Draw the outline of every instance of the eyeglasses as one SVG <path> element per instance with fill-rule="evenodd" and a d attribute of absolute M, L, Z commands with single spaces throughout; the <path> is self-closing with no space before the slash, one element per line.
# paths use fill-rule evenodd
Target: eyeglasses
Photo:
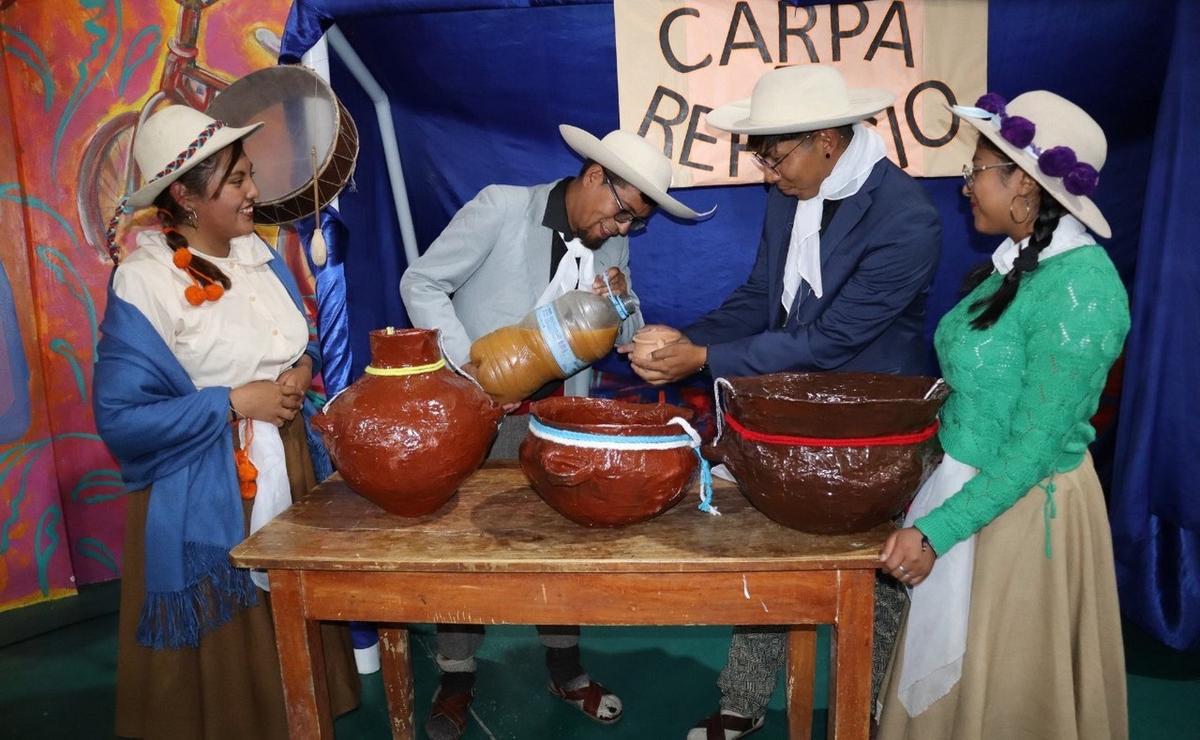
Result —
<path fill-rule="evenodd" d="M 973 189 L 975 175 L 980 172 L 995 168 L 1005 168 L 1015 166 L 1015 162 L 1007 162 L 988 165 L 976 166 L 965 164 L 962 169 L 962 175 L 967 189 Z"/>
<path fill-rule="evenodd" d="M 640 231 L 646 227 L 647 220 L 634 214 L 621 200 L 616 189 L 607 173 L 605 175 L 605 182 L 618 206 L 619 211 L 612 218 L 619 224 L 628 224 L 630 232 Z"/>
<path fill-rule="evenodd" d="M 783 176 L 777 168 L 788 156 L 813 137 L 813 134 L 809 133 L 802 136 L 799 140 L 797 144 L 793 147 L 784 155 L 777 160 L 772 161 L 756 152 L 751 154 L 756 164 L 765 172 L 769 170 L 773 171 L 776 175 Z"/>

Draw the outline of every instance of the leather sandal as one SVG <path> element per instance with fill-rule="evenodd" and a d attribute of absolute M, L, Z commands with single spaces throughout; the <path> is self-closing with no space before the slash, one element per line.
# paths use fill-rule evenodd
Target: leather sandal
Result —
<path fill-rule="evenodd" d="M 623 710 L 620 699 L 598 682 L 592 681 L 577 689 L 567 690 L 550 681 L 547 685 L 548 689 L 551 694 L 576 707 L 586 716 L 602 724 L 611 724 L 616 722 L 621 718 Z M 606 705 L 610 708 L 615 707 L 615 714 L 608 716 L 602 716 L 601 711 Z"/>
<path fill-rule="evenodd" d="M 745 718 L 722 712 L 717 712 L 696 725 L 693 729 L 703 729 L 706 733 L 706 740 L 735 740 L 746 737 L 761 728 L 765 722 L 765 717 L 753 718 Z M 727 735 L 726 732 L 733 732 L 738 734 Z"/>
<path fill-rule="evenodd" d="M 457 732 L 456 737 L 461 737 L 464 733 L 469 720 L 470 709 L 474 695 L 474 689 L 461 693 L 443 693 L 439 687 L 435 695 L 427 722 L 431 722 L 440 717 L 445 717 Z"/>

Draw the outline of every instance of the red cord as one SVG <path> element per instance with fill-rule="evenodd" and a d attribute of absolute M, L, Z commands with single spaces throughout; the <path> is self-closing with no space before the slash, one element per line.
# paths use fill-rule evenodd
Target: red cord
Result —
<path fill-rule="evenodd" d="M 917 432 L 903 434 L 853 438 L 821 438 L 762 433 L 748 429 L 731 416 L 726 414 L 725 420 L 731 428 L 744 438 L 751 441 L 794 446 L 831 447 L 903 446 L 924 442 L 935 435 L 940 424 L 936 419 L 927 427 Z"/>

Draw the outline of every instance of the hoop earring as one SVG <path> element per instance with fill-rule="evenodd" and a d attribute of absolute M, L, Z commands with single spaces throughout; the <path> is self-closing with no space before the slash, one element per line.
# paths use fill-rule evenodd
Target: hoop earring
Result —
<path fill-rule="evenodd" d="M 196 212 L 190 207 L 185 209 L 185 221 L 187 225 L 194 229 L 198 227 L 198 220 Z"/>
<path fill-rule="evenodd" d="M 1010 203 L 1009 211 L 1010 219 L 1017 224 L 1022 224 L 1029 220 L 1031 213 L 1031 205 L 1028 197 L 1020 197 L 1025 209 L 1023 217 L 1018 218 L 1014 212 L 1013 208 L 1019 196 L 1015 196 Z"/>

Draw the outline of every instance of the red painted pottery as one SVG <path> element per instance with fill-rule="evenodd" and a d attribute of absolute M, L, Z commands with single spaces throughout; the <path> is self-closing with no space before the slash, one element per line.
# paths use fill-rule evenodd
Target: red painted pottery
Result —
<path fill-rule="evenodd" d="M 775 521 L 801 531 L 823 534 L 841 534 L 868 530 L 895 517 L 910 502 L 940 449 L 933 424 L 949 390 L 942 384 L 926 399 L 935 378 L 852 373 L 779 374 L 731 379 L 722 394 L 726 410 L 723 435 L 703 452 L 713 463 L 724 463 L 737 479 L 740 490 L 754 506 Z"/>
<path fill-rule="evenodd" d="M 370 335 L 371 361 L 368 372 L 332 400 L 323 413 L 314 417 L 313 424 L 322 434 L 335 467 L 352 489 L 390 513 L 413 518 L 430 514 L 447 502 L 465 479 L 479 467 L 492 443 L 503 411 L 478 386 L 444 366 L 433 368 L 443 362 L 435 329 L 374 330 Z"/>
<path fill-rule="evenodd" d="M 616 527 L 646 520 L 663 513 L 683 499 L 699 461 L 691 447 L 657 450 L 588 449 L 541 438 L 531 432 L 521 444 L 519 456 L 521 467 L 531 485 L 550 506 L 570 520 L 589 527 Z M 536 402 L 530 407 L 534 420 L 554 430 L 621 437 L 678 437 L 687 433 L 679 426 L 668 422 L 675 416 L 691 422 L 691 410 L 663 404 L 635 404 L 595 398 L 557 397 Z"/>

